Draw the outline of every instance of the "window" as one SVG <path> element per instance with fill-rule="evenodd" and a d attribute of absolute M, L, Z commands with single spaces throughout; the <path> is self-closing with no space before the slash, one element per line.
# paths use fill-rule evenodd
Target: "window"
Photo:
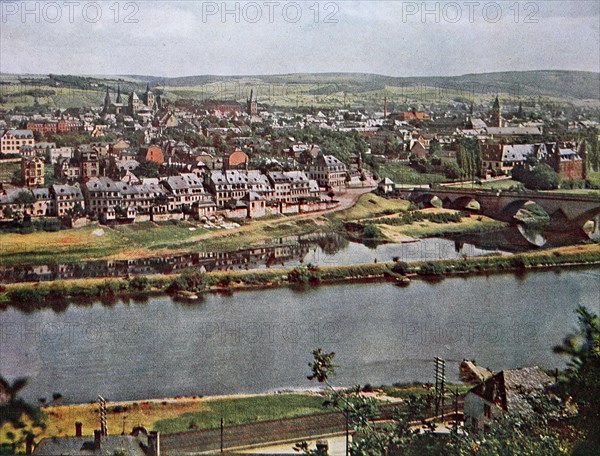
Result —
<path fill-rule="evenodd" d="M 491 418 L 491 406 L 488 404 L 484 404 L 484 416 L 487 418 Z"/>

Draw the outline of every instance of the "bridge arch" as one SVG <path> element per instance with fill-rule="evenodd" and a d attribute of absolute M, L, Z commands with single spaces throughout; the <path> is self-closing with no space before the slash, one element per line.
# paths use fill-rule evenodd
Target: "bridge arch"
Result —
<path fill-rule="evenodd" d="M 452 203 L 452 207 L 455 209 L 462 210 L 481 211 L 481 203 L 474 198 L 470 196 L 463 196 L 456 198 Z"/>

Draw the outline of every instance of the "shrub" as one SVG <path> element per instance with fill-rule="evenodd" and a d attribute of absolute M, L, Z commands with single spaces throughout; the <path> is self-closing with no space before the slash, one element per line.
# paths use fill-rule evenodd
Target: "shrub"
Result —
<path fill-rule="evenodd" d="M 149 284 L 147 278 L 143 276 L 135 276 L 129 280 L 129 287 L 134 290 L 143 291 L 147 289 Z"/>
<path fill-rule="evenodd" d="M 9 299 L 14 303 L 19 304 L 27 308 L 34 308 L 44 303 L 45 300 L 48 294 L 48 290 L 41 288 L 32 288 L 18 288 L 10 290 L 7 294 Z"/>
<path fill-rule="evenodd" d="M 410 271 L 410 267 L 409 264 L 403 261 L 396 261 L 392 267 L 392 272 L 396 273 L 397 274 L 402 274 L 402 275 L 406 274 Z"/>
<path fill-rule="evenodd" d="M 321 279 L 321 273 L 318 267 L 310 265 L 305 267 L 298 267 L 294 269 L 288 273 L 287 278 L 290 283 L 302 284 L 313 283 L 318 283 Z"/>
<path fill-rule="evenodd" d="M 446 267 L 442 264 L 431 262 L 426 262 L 421 265 L 419 271 L 420 275 L 432 276 L 436 276 L 443 275 L 446 271 Z"/>
<path fill-rule="evenodd" d="M 199 292 L 204 290 L 207 285 L 207 279 L 205 273 L 197 269 L 188 269 L 172 281 L 167 290 L 167 291 L 172 292 L 182 291 Z"/>
<path fill-rule="evenodd" d="M 371 224 L 367 224 L 363 229 L 362 237 L 366 239 L 379 239 L 383 237 L 383 236 L 379 228 L 375 225 Z"/>

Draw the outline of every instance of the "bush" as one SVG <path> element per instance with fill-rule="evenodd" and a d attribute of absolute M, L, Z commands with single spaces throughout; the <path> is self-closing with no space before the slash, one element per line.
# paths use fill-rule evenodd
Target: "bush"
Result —
<path fill-rule="evenodd" d="M 427 262 L 422 264 L 419 270 L 419 275 L 432 276 L 436 276 L 443 275 L 446 271 L 446 267 L 442 264 L 431 262 Z"/>
<path fill-rule="evenodd" d="M 294 269 L 288 273 L 287 278 L 290 283 L 303 284 L 312 283 L 316 283 L 320 282 L 321 278 L 321 273 L 318 267 L 310 265 L 305 267 L 298 267 Z"/>
<path fill-rule="evenodd" d="M 41 288 L 35 288 L 18 288 L 10 290 L 7 294 L 9 299 L 14 303 L 19 304 L 27 308 L 29 307 L 34 308 L 44 303 L 46 299 L 48 294 L 48 290 Z"/>
<path fill-rule="evenodd" d="M 143 291 L 147 289 L 149 285 L 148 279 L 146 277 L 142 276 L 135 276 L 129 280 L 129 287 L 134 290 L 141 291 Z"/>
<path fill-rule="evenodd" d="M 409 264 L 403 261 L 397 261 L 392 267 L 392 272 L 403 275 L 407 274 L 410 270 L 410 268 Z"/>
<path fill-rule="evenodd" d="M 172 281 L 167 290 L 167 291 L 172 292 L 182 291 L 199 292 L 206 289 L 208 280 L 207 279 L 205 273 L 197 269 L 188 269 Z"/>
<path fill-rule="evenodd" d="M 376 225 L 371 224 L 367 224 L 363 229 L 362 237 L 366 239 L 380 239 L 384 236 L 383 235 L 380 230 Z"/>
<path fill-rule="evenodd" d="M 526 188 L 534 190 L 550 190 L 559 188 L 561 180 L 560 176 L 547 164 L 539 164 L 531 168 L 527 165 L 515 166 L 512 171 L 512 177 L 525 185 Z"/>

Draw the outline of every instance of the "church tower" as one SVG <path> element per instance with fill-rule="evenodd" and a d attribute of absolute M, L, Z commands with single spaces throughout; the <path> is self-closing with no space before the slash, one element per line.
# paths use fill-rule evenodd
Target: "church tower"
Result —
<path fill-rule="evenodd" d="M 128 114 L 131 116 L 135 116 L 140 108 L 141 106 L 141 101 L 135 91 L 132 91 L 128 99 Z"/>
<path fill-rule="evenodd" d="M 496 127 L 502 127 L 502 123 L 501 110 L 500 104 L 498 96 L 496 96 L 492 109 L 491 120 L 491 125 L 489 126 Z"/>
<path fill-rule="evenodd" d="M 109 112 L 111 104 L 111 101 L 109 92 L 109 88 L 107 86 L 106 91 L 106 93 L 103 106 L 102 115 L 107 115 Z"/>
<path fill-rule="evenodd" d="M 121 93 L 120 89 L 120 85 L 118 85 L 117 95 L 115 103 L 120 104 L 122 104 Z"/>
<path fill-rule="evenodd" d="M 257 112 L 257 104 L 256 100 L 253 100 L 253 89 L 251 89 L 250 96 L 248 100 L 247 101 L 247 106 L 246 111 L 248 115 L 255 115 Z"/>
<path fill-rule="evenodd" d="M 147 85 L 146 91 L 143 98 L 144 103 L 148 108 L 152 110 L 154 106 L 155 102 L 155 98 L 153 92 L 150 90 L 149 83 Z"/>

